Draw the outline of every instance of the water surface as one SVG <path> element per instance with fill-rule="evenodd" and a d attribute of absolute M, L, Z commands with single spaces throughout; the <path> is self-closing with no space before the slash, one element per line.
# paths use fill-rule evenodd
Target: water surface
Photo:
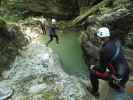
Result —
<path fill-rule="evenodd" d="M 88 72 L 87 67 L 83 59 L 82 55 L 82 51 L 80 47 L 79 38 L 80 33 L 72 32 L 67 32 L 69 31 L 63 33 L 59 33 L 59 43 L 57 46 L 55 39 L 49 44 L 50 49 L 51 48 L 58 54 L 62 61 L 63 65 L 63 67 L 64 71 L 71 75 L 75 75 L 83 77 L 87 75 Z M 41 41 L 42 43 L 46 43 L 48 41 L 49 37 L 46 35 L 45 35 L 41 37 Z"/>

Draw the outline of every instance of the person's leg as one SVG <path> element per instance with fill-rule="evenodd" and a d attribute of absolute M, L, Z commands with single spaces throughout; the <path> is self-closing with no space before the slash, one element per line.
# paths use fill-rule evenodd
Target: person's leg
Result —
<path fill-rule="evenodd" d="M 123 77 L 120 83 L 120 86 L 121 84 L 124 88 L 125 86 L 125 85 L 129 79 L 129 75 L 127 75 Z"/>
<path fill-rule="evenodd" d="M 119 81 L 118 81 L 116 85 L 118 86 L 117 90 L 120 91 L 124 91 L 125 89 L 125 85 L 127 82 L 129 78 L 129 75 L 130 71 L 127 65 L 126 67 L 124 64 L 120 64 L 116 67 L 118 68 L 117 73 L 117 78 L 121 80 Z"/>
<path fill-rule="evenodd" d="M 46 34 L 46 26 L 44 26 L 43 29 L 43 33 Z"/>
<path fill-rule="evenodd" d="M 93 87 L 88 86 L 90 87 L 87 87 L 87 89 L 90 93 L 96 97 L 100 97 L 98 96 L 100 95 L 98 91 L 99 87 L 99 82 L 98 78 L 94 72 L 92 71 L 90 71 L 90 78 L 91 86 Z"/>
<path fill-rule="evenodd" d="M 50 35 L 49 34 L 50 40 L 46 43 L 47 47 L 49 43 L 53 41 L 53 37 L 54 36 Z"/>
<path fill-rule="evenodd" d="M 99 83 L 98 78 L 94 72 L 90 71 L 90 79 L 92 87 L 93 92 L 98 92 L 99 87 Z"/>
<path fill-rule="evenodd" d="M 97 79 L 107 80 L 108 82 L 109 78 L 109 73 L 107 72 L 102 72 L 97 69 L 94 69 L 90 71 L 90 79 L 92 87 L 90 90 L 91 93 L 95 96 L 99 96 L 99 91 L 98 93 L 99 87 L 99 80 Z"/>
<path fill-rule="evenodd" d="M 125 85 L 127 82 L 129 78 L 129 75 L 130 71 L 128 67 L 129 66 L 127 66 L 123 64 L 119 64 L 117 68 L 118 68 L 118 72 L 116 73 L 118 73 L 118 77 L 122 79 L 120 82 L 120 85 L 125 86 Z"/>
<path fill-rule="evenodd" d="M 129 75 L 124 75 L 126 76 L 121 77 L 123 76 L 117 76 L 118 80 L 113 79 L 109 80 L 109 86 L 119 92 L 124 92 L 125 90 L 125 85 L 127 82 L 129 78 Z M 119 81 L 119 79 L 120 79 L 120 80 Z"/>
<path fill-rule="evenodd" d="M 122 79 L 118 85 L 118 89 L 116 89 L 120 92 L 124 92 L 125 90 L 125 86 L 127 82 L 129 79 L 129 73 L 128 73 L 120 78 L 122 78 Z"/>
<path fill-rule="evenodd" d="M 40 24 L 42 30 L 42 34 L 46 33 L 44 31 L 44 27 L 42 23 L 41 22 L 41 26 Z"/>
<path fill-rule="evenodd" d="M 57 35 L 54 35 L 54 36 L 56 39 L 56 43 L 59 44 L 59 39 Z"/>

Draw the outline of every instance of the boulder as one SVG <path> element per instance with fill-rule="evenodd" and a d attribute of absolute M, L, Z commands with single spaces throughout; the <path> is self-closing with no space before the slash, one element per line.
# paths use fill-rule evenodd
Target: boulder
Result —
<path fill-rule="evenodd" d="M 86 86 L 82 84 L 79 79 L 73 76 L 70 76 L 63 71 L 62 66 L 63 66 L 60 61 L 60 60 L 56 54 L 49 48 L 46 47 L 46 46 L 39 43 L 33 43 L 29 45 L 25 51 L 21 51 L 21 55 L 23 56 L 17 56 L 13 64 L 10 65 L 10 69 L 3 73 L 5 80 L 0 81 L 0 87 L 9 87 L 14 90 L 14 92 L 10 99 L 11 100 L 39 100 L 65 100 L 95 100 L 95 98 L 87 91 Z"/>
<path fill-rule="evenodd" d="M 0 63 L 1 68 L 0 66 L 0 72 L 1 72 L 6 69 L 9 69 L 10 64 L 13 62 L 17 54 L 18 55 L 19 55 L 19 51 L 23 49 L 23 47 L 25 47 L 28 43 L 27 39 L 23 33 L 22 33 L 17 25 L 14 24 L 10 25 L 12 24 L 7 24 L 4 20 L 0 19 L 0 54 L 1 58 Z"/>

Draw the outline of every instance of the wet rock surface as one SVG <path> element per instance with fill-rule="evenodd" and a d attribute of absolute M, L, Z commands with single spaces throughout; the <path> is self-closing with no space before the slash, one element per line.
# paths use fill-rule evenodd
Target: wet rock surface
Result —
<path fill-rule="evenodd" d="M 87 94 L 89 94 L 86 89 L 84 85 L 79 81 L 79 79 L 73 76 L 70 76 L 65 73 L 62 69 L 62 66 L 59 59 L 57 55 L 53 53 L 53 51 L 45 46 L 38 43 L 32 43 L 32 44 L 28 46 L 27 50 L 22 52 L 21 53 L 22 56 L 17 56 L 13 64 L 11 65 L 10 66 L 10 70 L 3 72 L 4 78 L 4 80 L 0 82 L 0 86 L 13 88 L 12 89 L 14 90 L 14 93 L 10 99 L 11 100 L 57 100 L 63 100 L 61 99 L 68 100 L 88 100 L 89 97 L 91 99 L 89 100 L 94 100 L 94 97 L 90 95 Z"/>

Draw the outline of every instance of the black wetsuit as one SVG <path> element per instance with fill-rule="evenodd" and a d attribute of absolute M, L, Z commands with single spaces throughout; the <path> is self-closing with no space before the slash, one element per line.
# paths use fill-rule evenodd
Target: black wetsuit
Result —
<path fill-rule="evenodd" d="M 56 38 L 56 43 L 58 44 L 59 43 L 59 39 L 57 34 L 56 31 L 58 28 L 55 24 L 52 24 L 51 27 L 50 25 L 48 29 L 49 33 L 48 32 L 50 39 L 47 43 L 47 47 L 49 43 L 52 42 L 54 37 Z"/>
<path fill-rule="evenodd" d="M 113 86 L 118 89 L 121 87 L 123 87 L 124 89 L 125 84 L 128 80 L 129 76 L 129 69 L 127 61 L 124 56 L 123 53 L 123 51 L 121 47 L 119 51 L 119 52 L 115 59 L 112 60 L 112 58 L 115 54 L 117 49 L 116 42 L 117 41 L 119 41 L 115 39 L 113 40 L 109 40 L 108 42 L 104 43 L 100 51 L 100 66 L 96 67 L 92 70 L 90 72 L 90 78 L 93 90 L 97 92 L 99 87 L 99 83 L 98 79 L 108 80 L 106 81 L 108 81 L 110 86 Z M 110 77 L 112 76 L 114 76 L 112 75 L 116 76 L 116 77 L 121 79 L 121 81 L 116 86 L 112 81 L 114 80 Z M 106 70 L 108 67 L 109 71 L 106 71 Z"/>

